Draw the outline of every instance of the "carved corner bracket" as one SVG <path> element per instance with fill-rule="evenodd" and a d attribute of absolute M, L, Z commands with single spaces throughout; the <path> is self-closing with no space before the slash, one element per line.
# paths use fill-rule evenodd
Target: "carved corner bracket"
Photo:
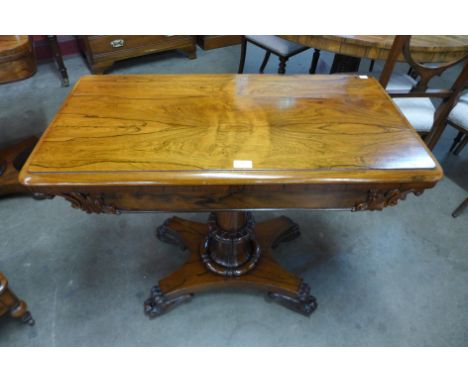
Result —
<path fill-rule="evenodd" d="M 368 193 L 367 200 L 364 202 L 358 203 L 351 211 L 363 211 L 368 210 L 370 211 L 379 210 L 379 211 L 386 207 L 391 206 L 397 205 L 399 200 L 405 200 L 407 195 L 410 193 L 413 193 L 417 196 L 421 195 L 425 190 L 412 189 L 404 190 L 394 189 L 390 190 L 386 190 L 370 189 Z"/>
<path fill-rule="evenodd" d="M 71 202 L 71 206 L 74 208 L 81 209 L 88 213 L 101 213 L 118 214 L 121 212 L 114 206 L 108 205 L 106 204 L 102 195 L 95 195 L 87 193 L 79 193 L 73 192 L 71 193 L 66 193 L 58 194 L 57 196 L 64 197 L 67 201 Z"/>

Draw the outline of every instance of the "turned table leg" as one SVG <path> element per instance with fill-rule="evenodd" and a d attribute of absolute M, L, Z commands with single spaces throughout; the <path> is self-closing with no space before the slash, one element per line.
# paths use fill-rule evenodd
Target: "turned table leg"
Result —
<path fill-rule="evenodd" d="M 62 83 L 64 87 L 70 86 L 69 85 L 69 80 L 67 70 L 64 64 L 63 57 L 58 43 L 57 36 L 55 35 L 48 35 L 47 37 L 57 65 L 62 77 Z"/>
<path fill-rule="evenodd" d="M 8 285 L 8 281 L 4 275 L 0 272 L 0 316 L 5 313 L 9 313 L 11 317 L 20 319 L 24 323 L 30 325 L 34 325 L 35 322 L 30 313 L 27 309 L 27 304 L 21 300 L 9 289 Z"/>
<path fill-rule="evenodd" d="M 188 301 L 197 293 L 215 289 L 231 288 L 246 289 L 257 289 L 266 292 L 269 300 L 277 302 L 291 309 L 308 316 L 317 308 L 316 299 L 310 295 L 310 287 L 299 278 L 282 268 L 272 257 L 272 249 L 283 242 L 295 239 L 300 235 L 299 226 L 284 216 L 256 225 L 252 214 L 248 212 L 219 212 L 210 214 L 208 224 L 198 223 L 175 217 L 167 220 L 157 231 L 158 238 L 163 241 L 187 249 L 190 253 L 187 262 L 173 273 L 159 281 L 152 289 L 150 297 L 145 301 L 145 313 L 151 317 L 157 317 L 171 308 Z"/>

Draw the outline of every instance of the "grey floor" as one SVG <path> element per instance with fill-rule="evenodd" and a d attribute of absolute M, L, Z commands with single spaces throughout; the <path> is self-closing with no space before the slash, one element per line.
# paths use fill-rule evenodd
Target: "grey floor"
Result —
<path fill-rule="evenodd" d="M 410 196 L 403 202 L 382 212 L 315 211 L 287 212 L 289 216 L 300 224 L 303 235 L 295 241 L 279 247 L 275 252 L 277 259 L 288 269 L 302 276 L 310 284 L 320 306 L 309 319 L 266 301 L 257 293 L 211 293 L 198 296 L 192 301 L 155 320 L 149 320 L 143 313 L 142 304 L 154 282 L 181 265 L 188 254 L 156 240 L 155 229 L 169 214 L 88 215 L 72 208 L 64 200 L 35 201 L 27 197 L 0 199 L 0 270 L 6 274 L 14 291 L 27 302 L 36 320 L 35 327 L 27 327 L 7 317 L 0 319 L 0 346 L 209 346 L 269 345 L 274 346 L 459 346 L 468 345 L 468 212 L 454 220 L 451 211 L 468 195 L 468 148 L 458 157 L 446 154 L 456 132 L 448 128 L 434 151 L 446 171 L 446 179 L 420 197 Z M 61 88 L 59 75 L 51 61 L 40 64 L 36 76 L 23 81 L 0 86 L 0 142 L 4 145 L 31 134 L 41 134 L 71 88 Z M 240 46 L 206 51 L 199 50 L 197 60 L 188 60 L 180 53 L 167 53 L 133 60 L 116 65 L 112 73 L 161 73 L 236 72 Z M 82 58 L 74 56 L 65 59 L 72 85 L 81 75 L 90 74 Z M 307 73 L 312 50 L 291 59 L 287 73 Z M 260 50 L 251 47 L 248 52 L 245 72 L 256 72 L 262 58 Z M 326 72 L 330 66 L 332 54 L 323 53 L 318 72 Z M 256 214 L 257 220 L 267 219 L 280 213 L 262 213 Z M 187 214 L 183 216 L 203 221 L 206 214 Z M 277 64 L 272 58 L 266 72 L 275 72 Z M 366 70 L 368 62 L 363 61 L 362 70 Z"/>

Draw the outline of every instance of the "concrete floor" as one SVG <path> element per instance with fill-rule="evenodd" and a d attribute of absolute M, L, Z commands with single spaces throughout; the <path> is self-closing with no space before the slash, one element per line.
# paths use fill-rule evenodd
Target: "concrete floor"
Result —
<path fill-rule="evenodd" d="M 182 264 L 187 254 L 156 239 L 154 230 L 169 214 L 88 215 L 72 208 L 63 200 L 35 201 L 28 197 L 0 199 L 0 269 L 9 278 L 12 289 L 28 303 L 36 322 L 35 327 L 27 327 L 7 317 L 0 319 L 0 346 L 254 346 L 468 346 L 468 251 L 466 243 L 468 232 L 468 212 L 454 220 L 449 214 L 468 194 L 468 148 L 458 157 L 446 155 L 455 132 L 448 129 L 434 151 L 447 173 L 444 181 L 420 197 L 410 196 L 403 202 L 382 212 L 314 211 L 293 211 L 286 213 L 301 226 L 303 236 L 274 250 L 277 259 L 287 268 L 305 278 L 319 302 L 319 309 L 308 319 L 273 303 L 266 303 L 260 293 L 210 293 L 198 296 L 192 301 L 155 320 L 149 320 L 143 313 L 142 304 L 154 282 Z M 35 76 L 24 81 L 0 86 L 0 141 L 3 145 L 31 134 L 39 134 L 45 129 L 70 89 L 60 87 L 60 78 L 52 61 L 40 65 Z M 167 53 L 134 60 L 116 65 L 112 73 L 157 73 L 236 72 L 240 46 L 210 51 L 198 51 L 198 60 L 189 60 L 179 53 Z M 65 58 L 72 85 L 80 76 L 90 73 L 80 56 Z M 291 59 L 287 73 L 307 73 L 312 50 Z M 256 72 L 262 58 L 260 50 L 251 46 L 248 52 L 245 72 Z M 326 72 L 330 66 L 332 54 L 323 53 L 318 72 Z M 259 222 L 282 213 L 256 213 Z M 206 214 L 187 214 L 183 216 L 203 221 L 207 218 Z M 275 72 L 277 63 L 272 58 L 266 72 Z"/>

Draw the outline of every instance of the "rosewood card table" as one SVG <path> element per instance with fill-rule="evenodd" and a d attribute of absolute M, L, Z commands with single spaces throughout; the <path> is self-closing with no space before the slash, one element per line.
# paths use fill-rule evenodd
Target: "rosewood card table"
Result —
<path fill-rule="evenodd" d="M 116 213 L 141 211 L 210 212 L 207 225 L 175 217 L 168 219 L 157 231 L 158 238 L 188 251 L 190 255 L 185 265 L 157 283 L 145 305 L 145 312 L 153 318 L 204 290 L 237 287 L 263 290 L 269 298 L 303 314 L 310 315 L 318 306 L 307 284 L 281 267 L 272 257 L 272 248 L 299 236 L 299 226 L 285 216 L 256 223 L 251 210 L 337 208 L 356 211 L 381 209 L 395 205 L 409 193 L 420 195 L 424 189 L 433 187 L 443 174 L 439 165 L 417 134 L 375 79 L 355 75 L 295 76 L 222 74 L 218 75 L 124 75 L 83 77 L 70 94 L 21 171 L 20 181 L 33 192 L 68 199 L 73 207 L 92 213 Z"/>

